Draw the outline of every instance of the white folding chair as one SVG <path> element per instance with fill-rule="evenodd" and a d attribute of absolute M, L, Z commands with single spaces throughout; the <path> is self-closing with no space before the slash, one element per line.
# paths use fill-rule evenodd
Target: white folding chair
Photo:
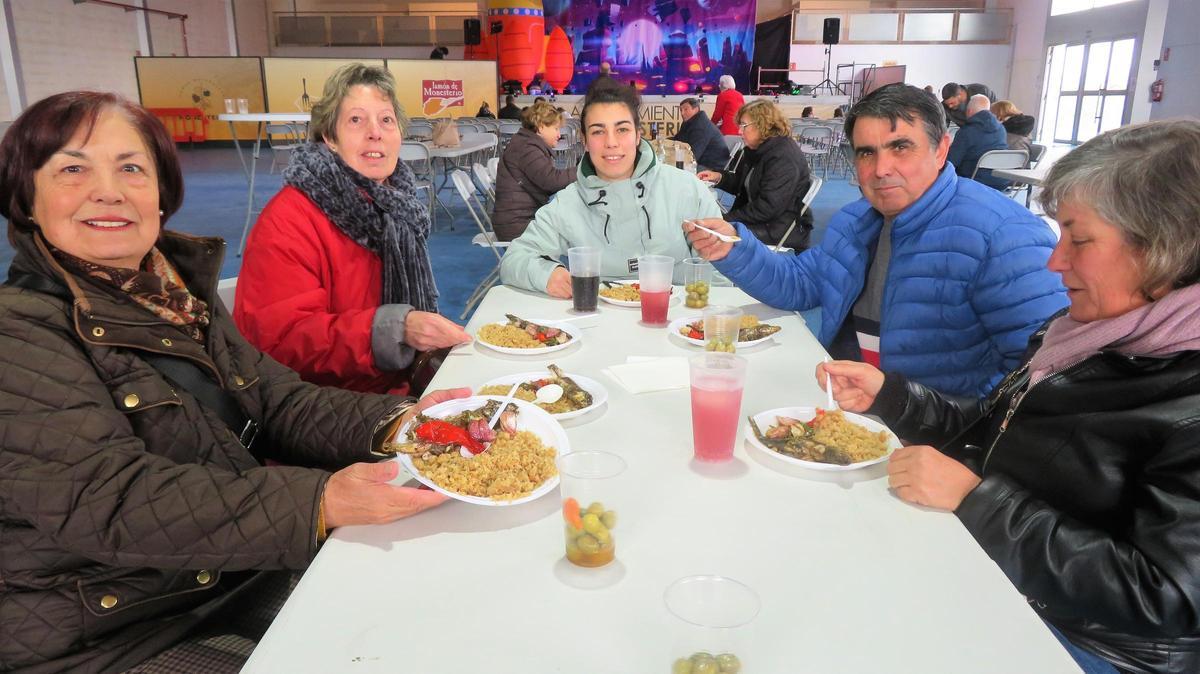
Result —
<path fill-rule="evenodd" d="M 796 219 L 790 225 L 781 238 L 778 244 L 774 246 L 770 246 L 771 249 L 777 252 L 792 250 L 784 245 L 784 244 L 797 225 L 800 219 L 809 208 L 823 185 L 823 178 L 813 176 L 808 190 L 802 200 L 802 208 Z"/>
<path fill-rule="evenodd" d="M 453 229 L 453 215 L 440 200 L 434 187 L 432 162 L 428 146 L 421 142 L 408 139 L 401 144 L 399 159 L 407 164 L 413 170 L 416 179 L 414 185 L 417 190 L 428 190 L 431 225 L 436 225 L 436 214 L 435 205 L 441 206 L 450 219 L 452 231 Z"/>
<path fill-rule="evenodd" d="M 487 198 L 495 205 L 495 196 L 494 183 L 486 167 L 482 164 L 477 162 L 472 165 L 472 171 Z"/>
<path fill-rule="evenodd" d="M 499 281 L 500 267 L 503 250 L 509 246 L 509 242 L 499 241 L 496 237 L 489 217 L 475 195 L 475 189 L 468 174 L 463 171 L 456 170 L 451 173 L 451 179 L 472 218 L 475 220 L 480 232 L 472 238 L 472 244 L 491 249 L 497 260 L 496 266 L 480 283 L 468 298 L 463 312 L 460 316 L 460 320 L 464 320 L 476 304 L 480 302 L 490 288 Z"/>
<path fill-rule="evenodd" d="M 850 185 L 857 187 L 860 185 L 857 174 L 855 156 L 853 148 L 849 142 L 843 141 L 839 146 L 841 152 L 847 168 L 846 174 Z"/>
<path fill-rule="evenodd" d="M 272 153 L 272 158 L 269 173 L 273 174 L 280 154 L 286 154 L 290 162 L 290 153 L 304 142 L 301 132 L 297 126 L 290 124 L 266 124 L 265 129 L 267 143 Z M 283 136 L 282 140 L 277 139 L 276 136 Z"/>
<path fill-rule="evenodd" d="M 487 170 L 493 184 L 493 186 L 497 178 L 499 157 L 494 157 L 487 160 Z"/>
<path fill-rule="evenodd" d="M 411 122 L 405 130 L 404 138 L 416 140 L 428 140 L 432 138 L 433 132 L 433 128 L 432 124 L 425 122 Z"/>
<path fill-rule="evenodd" d="M 724 135 L 723 138 L 731 156 L 743 146 L 743 138 L 739 135 Z"/>
<path fill-rule="evenodd" d="M 1028 164 L 1028 153 L 1023 150 L 1006 150 L 993 150 L 985 152 L 979 159 L 971 176 L 973 181 L 981 170 L 994 169 L 1022 169 Z M 1014 189 L 1015 184 L 1011 184 L 1002 191 L 1011 196 L 1016 193 Z"/>
<path fill-rule="evenodd" d="M 217 293 L 219 298 L 231 315 L 233 313 L 236 294 L 237 277 L 220 280 L 217 287 Z"/>
<path fill-rule="evenodd" d="M 823 177 L 827 178 L 830 152 L 833 146 L 834 136 L 833 130 L 823 125 L 813 125 L 803 129 L 798 142 L 801 151 L 812 164 L 812 160 L 819 160 L 822 164 Z"/>

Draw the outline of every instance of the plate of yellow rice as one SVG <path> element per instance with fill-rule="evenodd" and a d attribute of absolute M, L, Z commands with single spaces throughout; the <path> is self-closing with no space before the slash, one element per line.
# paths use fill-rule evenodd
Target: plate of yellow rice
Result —
<path fill-rule="evenodd" d="M 753 446 L 781 460 L 815 470 L 828 471 L 856 470 L 886 461 L 901 444 L 895 434 L 883 424 L 869 418 L 840 410 L 826 410 L 815 407 L 785 407 L 764 411 L 750 417 L 754 425 L 746 423 L 744 437 Z M 766 443 L 755 434 L 755 424 L 766 436 L 785 427 L 795 435 L 786 451 L 778 446 L 788 441 L 788 437 L 769 439 Z M 796 446 L 803 446 L 802 451 L 791 451 Z"/>

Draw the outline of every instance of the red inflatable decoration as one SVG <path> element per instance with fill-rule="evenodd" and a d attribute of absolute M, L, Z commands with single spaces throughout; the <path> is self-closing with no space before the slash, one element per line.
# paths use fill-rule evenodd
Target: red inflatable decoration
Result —
<path fill-rule="evenodd" d="M 544 77 L 545 81 L 557 91 L 562 91 L 570 82 L 573 76 L 574 55 L 570 41 L 561 26 L 556 26 L 551 33 L 546 47 Z"/>
<path fill-rule="evenodd" d="M 570 41 L 565 32 L 558 26 L 547 41 L 544 32 L 544 18 L 541 0 L 489 0 L 486 31 L 490 32 L 492 23 L 500 23 L 500 33 L 493 36 L 494 53 L 502 82 L 515 80 L 526 88 L 544 64 L 546 81 L 558 91 L 568 85 L 573 75 L 574 56 Z M 479 55 L 482 49 L 476 48 L 468 52 L 468 58 L 487 58 Z"/>

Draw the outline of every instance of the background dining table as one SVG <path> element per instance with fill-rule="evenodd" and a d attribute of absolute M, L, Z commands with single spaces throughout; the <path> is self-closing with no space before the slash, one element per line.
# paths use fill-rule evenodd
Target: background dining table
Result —
<path fill-rule="evenodd" d="M 745 674 L 838 673 L 1066 673 L 1080 670 L 1019 593 L 953 515 L 900 502 L 888 489 L 885 464 L 855 471 L 821 472 L 794 466 L 741 440 L 746 415 L 789 405 L 823 405 L 826 397 L 814 379 L 815 366 L 826 354 L 798 314 L 762 306 L 736 288 L 712 288 L 710 301 L 736 305 L 784 329 L 765 344 L 738 353 L 749 362 L 734 460 L 721 466 L 694 462 L 688 388 L 633 395 L 600 371 L 634 356 L 677 357 L 703 353 L 662 328 L 641 325 L 639 310 L 601 303 L 596 315 L 575 321 L 584 337 L 557 354 L 504 356 L 475 343 L 449 356 L 430 388 L 477 387 L 494 377 L 544 368 L 549 363 L 602 382 L 611 396 L 602 408 L 564 423 L 572 451 L 601 450 L 618 454 L 629 464 L 608 500 L 618 511 L 616 562 L 596 570 L 574 567 L 565 560 L 559 492 L 516 507 L 482 507 L 454 501 L 395 524 L 338 528 L 321 550 L 246 666 L 245 672 L 343 672 L 668 674 L 685 635 L 696 632 L 666 610 L 663 591 L 677 578 L 714 573 L 746 583 L 759 595 L 762 610 L 747 627 L 721 637 L 734 639 Z M 533 320 L 574 318 L 570 302 L 499 286 L 490 291 L 467 328 L 470 333 L 511 313 Z M 678 292 L 669 310 L 671 319 L 700 313 L 683 306 Z"/>

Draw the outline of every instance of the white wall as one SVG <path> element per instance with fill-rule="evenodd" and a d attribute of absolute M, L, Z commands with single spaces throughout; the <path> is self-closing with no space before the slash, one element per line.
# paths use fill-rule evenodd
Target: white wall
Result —
<path fill-rule="evenodd" d="M 906 65 L 906 82 L 921 87 L 932 85 L 937 93 L 947 82 L 973 83 L 978 82 L 988 85 L 1001 97 L 1007 96 L 1011 55 L 1011 45 L 918 45 L 869 44 L 865 45 L 833 45 L 831 70 L 836 71 L 837 63 L 873 63 L 883 66 L 885 61 L 894 61 L 896 65 Z M 824 46 L 820 45 L 804 45 L 792 44 L 789 59 L 800 69 L 823 68 L 825 64 Z"/>
<path fill-rule="evenodd" d="M 1013 19 L 1013 31 L 1010 78 L 1007 89 L 1007 98 L 1028 114 L 1035 114 L 1040 108 L 1046 53 L 1045 42 L 1046 24 L 1049 14 L 1050 0 L 997 0 L 988 7 L 1011 8 Z"/>
<path fill-rule="evenodd" d="M 1200 117 L 1200 86 L 1196 83 L 1200 72 L 1200 3 L 1193 0 L 1173 0 L 1169 6 L 1162 43 L 1163 49 L 1170 49 L 1169 59 L 1161 63 L 1156 77 L 1164 79 L 1165 88 L 1163 101 L 1151 104 L 1150 119 L 1161 119 L 1183 116 Z M 1143 83 L 1136 95 L 1146 98 L 1152 77 Z"/>

